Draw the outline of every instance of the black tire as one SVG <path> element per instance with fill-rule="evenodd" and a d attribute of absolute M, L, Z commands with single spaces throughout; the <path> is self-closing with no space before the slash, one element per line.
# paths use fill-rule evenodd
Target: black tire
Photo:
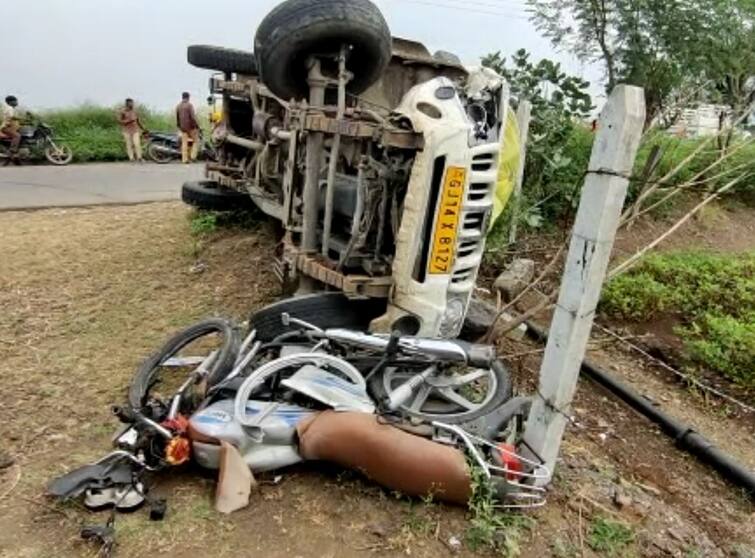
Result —
<path fill-rule="evenodd" d="M 489 414 L 498 408 L 511 398 L 513 394 L 513 388 L 511 378 L 507 369 L 500 360 L 496 360 L 490 365 L 496 379 L 496 391 L 492 398 L 477 410 L 461 414 L 434 414 L 410 411 L 402 408 L 401 412 L 409 417 L 427 422 L 438 421 L 450 424 L 461 424 L 478 419 Z M 370 379 L 369 386 L 372 395 L 379 401 L 387 397 L 388 393 L 384 386 L 383 374 L 379 374 Z"/>
<path fill-rule="evenodd" d="M 226 211 L 249 210 L 254 209 L 254 204 L 250 196 L 247 194 L 219 186 L 217 183 L 210 181 L 190 181 L 184 183 L 182 187 L 182 200 L 186 203 L 200 209 L 212 211 Z"/>
<path fill-rule="evenodd" d="M 257 339 L 267 342 L 290 330 L 283 325 L 281 319 L 281 314 L 285 312 L 292 317 L 303 320 L 321 328 L 345 328 L 363 331 L 367 330 L 371 321 L 385 312 L 386 306 L 385 300 L 377 299 L 363 299 L 353 300 L 340 293 L 332 292 L 330 293 L 319 293 L 286 299 L 270 305 L 251 314 L 249 322 L 250 329 L 257 329 Z"/>
<path fill-rule="evenodd" d="M 259 26 L 255 38 L 255 52 L 262 80 L 269 89 L 278 96 L 285 99 L 308 97 L 307 71 L 306 64 L 308 56 L 317 53 L 338 53 L 341 45 L 346 44 L 352 46 L 346 66 L 354 75 L 347 88 L 354 94 L 361 93 L 378 80 L 390 61 L 392 48 L 392 39 L 390 30 L 379 9 L 369 0 L 287 0 L 270 12 Z"/>
<path fill-rule="evenodd" d="M 258 75 L 257 63 L 254 53 L 246 51 L 207 45 L 192 45 L 187 48 L 187 59 L 189 63 L 195 67 L 227 73 L 234 73 L 254 76 Z"/>
<path fill-rule="evenodd" d="M 195 324 L 176 334 L 172 337 L 154 354 L 139 366 L 129 389 L 128 397 L 129 405 L 135 410 L 140 410 L 147 402 L 151 388 L 158 379 L 157 375 L 160 364 L 197 339 L 211 334 L 218 333 L 222 335 L 222 345 L 208 376 L 208 387 L 216 384 L 227 376 L 232 369 L 240 347 L 240 333 L 228 320 L 217 318 L 211 318 Z"/>
<path fill-rule="evenodd" d="M 70 147 L 61 144 L 54 147 L 51 145 L 45 148 L 44 154 L 47 161 L 56 166 L 65 166 L 72 162 L 74 155 Z"/>
<path fill-rule="evenodd" d="M 146 148 L 146 153 L 148 158 L 154 162 L 158 164 L 166 164 L 170 163 L 176 159 L 176 157 L 170 153 L 167 153 L 159 151 L 159 147 L 164 146 L 163 142 L 150 141 Z"/>

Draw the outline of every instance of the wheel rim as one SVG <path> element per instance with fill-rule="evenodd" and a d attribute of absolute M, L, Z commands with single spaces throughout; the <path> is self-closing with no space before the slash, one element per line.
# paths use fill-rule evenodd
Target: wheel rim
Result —
<path fill-rule="evenodd" d="M 152 143 L 149 147 L 149 154 L 152 159 L 156 162 L 161 163 L 165 163 L 170 162 L 173 158 L 171 155 L 163 153 L 158 150 L 158 146 Z"/>
<path fill-rule="evenodd" d="M 72 158 L 72 152 L 70 148 L 66 146 L 59 146 L 57 147 L 49 147 L 47 150 L 47 156 L 50 161 L 55 164 L 67 164 Z"/>
<path fill-rule="evenodd" d="M 498 388 L 498 380 L 492 369 L 466 369 L 460 374 L 450 373 L 427 379 L 417 390 L 407 404 L 401 407 L 402 412 L 418 418 L 432 417 L 440 420 L 444 417 L 469 415 L 478 411 L 489 403 L 495 395 Z M 382 380 L 385 393 L 390 393 L 417 373 L 390 368 L 385 371 Z"/>

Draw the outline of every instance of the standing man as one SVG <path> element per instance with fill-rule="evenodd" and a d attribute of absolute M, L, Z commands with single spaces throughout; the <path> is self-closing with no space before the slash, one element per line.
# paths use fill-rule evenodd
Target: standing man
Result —
<path fill-rule="evenodd" d="M 119 122 L 125 142 L 128 156 L 130 161 L 134 161 L 143 162 L 141 142 L 141 133 L 144 129 L 136 112 L 133 99 L 127 98 L 125 101 L 125 105 L 121 110 L 119 114 Z"/>
<path fill-rule="evenodd" d="M 195 110 L 190 101 L 190 95 L 187 91 L 182 94 L 182 100 L 176 108 L 176 113 L 177 125 L 181 134 L 181 140 L 182 162 L 186 164 L 197 159 L 199 148 L 199 127 L 196 116 Z M 189 143 L 192 142 L 191 153 L 189 153 Z"/>
<path fill-rule="evenodd" d="M 18 162 L 18 150 L 21 140 L 21 135 L 19 130 L 20 126 L 20 119 L 17 113 L 18 101 L 15 96 L 10 95 L 5 98 L 0 115 L 0 136 L 11 140 L 10 145 L 10 159 Z"/>

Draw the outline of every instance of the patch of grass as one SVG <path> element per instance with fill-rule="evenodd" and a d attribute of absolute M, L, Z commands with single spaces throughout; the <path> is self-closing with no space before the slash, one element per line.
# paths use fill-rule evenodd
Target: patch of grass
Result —
<path fill-rule="evenodd" d="M 575 558 L 581 555 L 579 547 L 570 541 L 558 537 L 555 539 L 550 548 L 553 555 L 557 558 Z"/>
<path fill-rule="evenodd" d="M 696 546 L 689 547 L 684 550 L 683 558 L 704 558 L 705 554 L 703 550 Z"/>
<path fill-rule="evenodd" d="M 214 212 L 204 211 L 198 210 L 190 214 L 190 228 L 192 236 L 207 236 L 215 232 L 218 227 L 218 214 Z"/>
<path fill-rule="evenodd" d="M 601 309 L 607 315 L 626 320 L 648 322 L 663 316 L 672 316 L 682 325 L 675 330 L 684 343 L 685 353 L 693 364 L 698 364 L 718 372 L 747 387 L 755 387 L 755 372 L 752 365 L 755 360 L 755 252 L 736 255 L 698 252 L 651 255 L 633 270 L 616 278 L 607 285 L 602 296 Z"/>
<path fill-rule="evenodd" d="M 241 211 L 219 212 L 200 210 L 194 210 L 189 215 L 190 227 L 192 235 L 200 237 L 210 236 L 221 229 L 240 231 L 253 231 L 258 230 L 262 221 L 258 212 L 254 211 Z"/>
<path fill-rule="evenodd" d="M 741 317 L 755 310 L 755 252 L 740 254 L 719 254 L 707 252 L 682 252 L 678 253 L 650 255 L 631 271 L 616 278 L 606 286 L 601 305 L 602 309 L 614 316 L 630 320 L 651 319 L 661 314 L 671 314 L 679 317 L 683 320 L 699 318 L 712 311 Z"/>
<path fill-rule="evenodd" d="M 473 493 L 468 504 L 471 515 L 465 537 L 466 543 L 473 551 L 484 550 L 492 551 L 503 557 L 511 558 L 520 556 L 521 552 L 520 542 L 535 522 L 532 518 L 523 515 L 502 512 L 497 506 L 494 488 L 477 464 L 469 462 Z"/>
<path fill-rule="evenodd" d="M 624 523 L 612 520 L 603 517 L 599 517 L 592 522 L 590 531 L 587 541 L 588 545 L 595 551 L 611 557 L 623 557 L 631 555 L 630 547 L 635 542 L 635 534 L 631 527 Z"/>
<path fill-rule="evenodd" d="M 729 315 L 721 315 L 714 313 L 707 314 L 690 326 L 677 330 L 685 340 L 685 347 L 691 358 L 709 368 L 721 371 L 738 383 L 750 387 L 755 387 L 755 311 L 740 319 Z"/>
<path fill-rule="evenodd" d="M 437 523 L 437 514 L 433 513 L 433 509 L 426 506 L 417 506 L 411 503 L 408 511 L 404 518 L 403 526 L 412 533 L 421 536 L 429 536 L 434 530 Z"/>

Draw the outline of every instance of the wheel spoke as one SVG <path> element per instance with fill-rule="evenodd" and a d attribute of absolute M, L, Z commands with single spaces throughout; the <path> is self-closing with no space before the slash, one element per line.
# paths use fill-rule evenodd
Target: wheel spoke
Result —
<path fill-rule="evenodd" d="M 448 377 L 437 377 L 429 379 L 428 383 L 437 388 L 455 388 L 480 380 L 489 376 L 489 371 L 480 369 L 461 376 L 456 375 Z"/>
<path fill-rule="evenodd" d="M 416 412 L 420 412 L 422 409 L 422 407 L 426 402 L 429 396 L 432 391 L 432 387 L 426 383 L 423 383 L 420 387 L 409 407 L 411 411 Z"/>
<path fill-rule="evenodd" d="M 407 381 L 416 374 L 402 372 L 399 372 L 391 374 L 390 379 L 390 388 L 391 390 L 395 389 Z"/>
<path fill-rule="evenodd" d="M 467 399 L 450 388 L 442 388 L 435 391 L 440 395 L 440 396 L 450 402 L 470 411 L 476 409 L 478 406 Z"/>

